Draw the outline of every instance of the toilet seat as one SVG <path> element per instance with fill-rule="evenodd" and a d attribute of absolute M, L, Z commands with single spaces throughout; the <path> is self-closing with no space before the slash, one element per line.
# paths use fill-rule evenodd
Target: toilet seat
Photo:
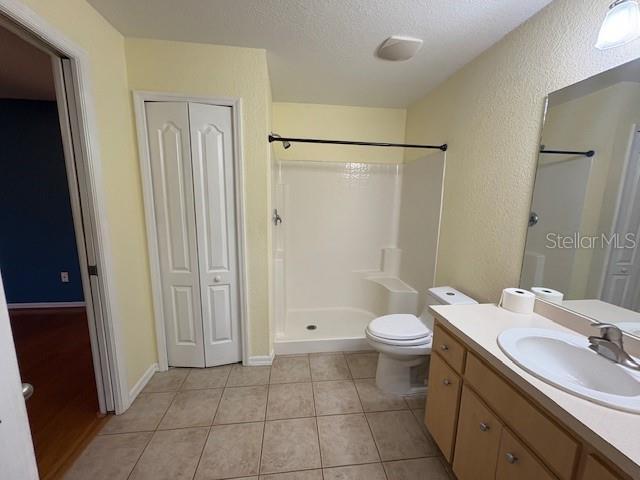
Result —
<path fill-rule="evenodd" d="M 426 346 L 431 345 L 433 336 L 430 331 L 428 335 L 421 338 L 416 339 L 412 340 L 395 340 L 382 337 L 376 335 L 372 333 L 368 327 L 365 330 L 365 334 L 368 339 L 372 341 L 391 346 L 403 347 L 422 346 Z"/>
<path fill-rule="evenodd" d="M 383 343 L 403 345 L 401 344 L 412 345 L 426 343 L 426 341 L 432 334 L 431 330 L 415 315 L 407 314 L 392 314 L 379 317 L 371 321 L 367 327 L 368 332 L 373 336 L 383 340 Z M 418 343 L 409 343 L 416 341 Z"/>

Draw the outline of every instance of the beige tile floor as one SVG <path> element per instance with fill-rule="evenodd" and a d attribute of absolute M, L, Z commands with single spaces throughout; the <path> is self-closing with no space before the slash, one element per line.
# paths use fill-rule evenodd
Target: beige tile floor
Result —
<path fill-rule="evenodd" d="M 280 356 L 275 359 L 272 367 L 245 367 L 238 365 L 201 369 L 173 369 L 155 375 L 127 412 L 110 420 L 68 472 L 65 480 L 137 479 L 206 480 L 231 479 L 262 480 L 450 480 L 450 475 L 423 423 L 425 398 L 399 398 L 377 390 L 374 379 L 377 359 L 376 353 L 360 352 Z"/>

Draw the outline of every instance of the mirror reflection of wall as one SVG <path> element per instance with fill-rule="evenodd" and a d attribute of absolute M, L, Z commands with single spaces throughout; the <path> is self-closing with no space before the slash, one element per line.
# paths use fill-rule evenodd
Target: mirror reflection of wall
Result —
<path fill-rule="evenodd" d="M 531 215 L 520 282 L 522 288 L 545 287 L 563 293 L 562 305 L 603 322 L 614 322 L 640 337 L 640 248 L 638 244 L 640 229 L 640 61 L 634 61 L 549 95 L 531 209 Z"/>

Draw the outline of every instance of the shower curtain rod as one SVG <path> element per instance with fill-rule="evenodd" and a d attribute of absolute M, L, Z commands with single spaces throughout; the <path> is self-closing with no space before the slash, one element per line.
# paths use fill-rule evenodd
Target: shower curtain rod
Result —
<path fill-rule="evenodd" d="M 436 149 L 447 152 L 448 146 L 447 144 L 437 145 L 407 144 L 403 144 L 379 142 L 348 141 L 344 140 L 333 140 L 304 138 L 282 137 L 275 134 L 270 134 L 268 137 L 269 144 L 275 141 L 285 143 L 285 148 L 288 148 L 287 143 L 303 143 L 326 144 L 349 145 L 385 147 L 417 148 L 424 149 Z"/>
<path fill-rule="evenodd" d="M 594 150 L 584 151 L 573 151 L 551 150 L 546 150 L 543 146 L 540 150 L 541 155 L 542 154 L 558 154 L 573 155 L 577 155 L 589 157 L 593 157 L 595 155 L 595 151 Z"/>

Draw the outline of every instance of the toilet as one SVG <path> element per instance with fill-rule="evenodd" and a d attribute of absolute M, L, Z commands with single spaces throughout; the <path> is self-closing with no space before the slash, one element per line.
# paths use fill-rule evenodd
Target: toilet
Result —
<path fill-rule="evenodd" d="M 434 320 L 427 308 L 431 305 L 477 304 L 475 300 L 448 286 L 432 288 L 428 290 L 425 306 L 420 316 L 409 314 L 394 314 L 378 317 L 371 321 L 365 329 L 366 338 L 370 346 L 379 352 L 378 364 L 376 375 L 376 385 L 383 391 L 400 395 L 415 395 L 426 392 L 425 379 L 426 356 L 431 354 Z"/>

